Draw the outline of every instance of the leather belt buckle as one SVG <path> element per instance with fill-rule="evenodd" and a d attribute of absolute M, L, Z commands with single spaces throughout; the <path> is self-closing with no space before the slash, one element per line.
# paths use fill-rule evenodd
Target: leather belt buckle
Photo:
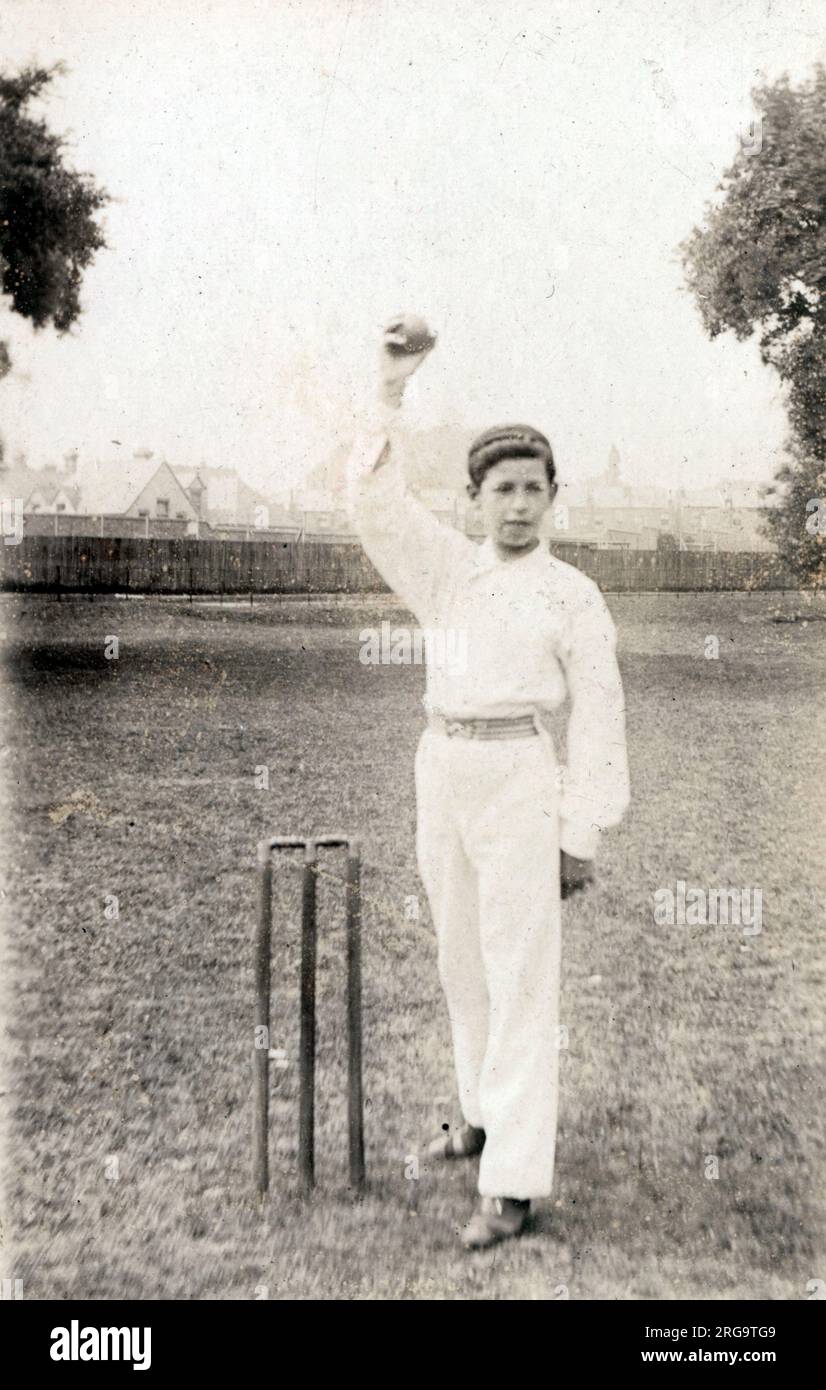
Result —
<path fill-rule="evenodd" d="M 456 720 L 445 720 L 445 732 L 448 737 L 458 736 L 467 738 L 472 736 L 472 729 L 464 721 Z"/>

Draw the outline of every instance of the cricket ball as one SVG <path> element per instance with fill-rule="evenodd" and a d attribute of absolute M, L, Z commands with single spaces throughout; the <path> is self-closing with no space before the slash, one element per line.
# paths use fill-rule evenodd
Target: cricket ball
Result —
<path fill-rule="evenodd" d="M 413 355 L 433 346 L 435 338 L 424 319 L 414 314 L 404 314 L 396 317 L 387 326 L 384 333 L 384 346 L 392 355 Z"/>

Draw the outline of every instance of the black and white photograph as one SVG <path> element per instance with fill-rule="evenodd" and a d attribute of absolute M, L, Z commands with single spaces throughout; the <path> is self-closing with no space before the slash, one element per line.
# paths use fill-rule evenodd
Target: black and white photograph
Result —
<path fill-rule="evenodd" d="M 824 947 L 826 888 L 826 12 L 817 0 L 455 0 L 0 0 L 0 916 L 0 1288 L 10 1304 L 522 1301 L 664 1304 L 642 1315 L 634 1361 L 782 1362 L 771 1309 L 728 1317 L 726 1306 L 826 1299 Z M 153 1362 L 148 1327 L 109 1328 L 92 1308 L 55 1317 L 46 1360 Z M 681 1302 L 709 1306 L 704 1326 L 667 1309 Z"/>

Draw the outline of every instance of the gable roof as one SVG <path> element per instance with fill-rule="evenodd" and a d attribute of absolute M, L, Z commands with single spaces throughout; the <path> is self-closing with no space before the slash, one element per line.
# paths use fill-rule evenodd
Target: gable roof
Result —
<path fill-rule="evenodd" d="M 5 497 L 23 499 L 24 507 L 36 493 L 44 506 L 51 506 L 61 494 L 65 494 L 72 507 L 76 509 L 81 506 L 81 491 L 74 480 L 53 465 L 35 469 L 24 463 L 16 463 L 7 468 L 0 469 L 0 490 Z"/>
<path fill-rule="evenodd" d="M 168 485 L 177 499 L 177 507 L 185 506 L 194 517 L 194 510 L 174 471 L 166 461 L 153 458 L 128 456 L 121 458 L 95 461 L 84 468 L 80 483 L 83 509 L 88 514 L 102 514 L 122 515 L 127 513 L 142 493 L 158 474 L 168 475 Z"/>
<path fill-rule="evenodd" d="M 135 499 L 158 470 L 160 465 L 157 459 L 137 458 L 127 456 L 113 459 L 97 460 L 84 466 L 80 480 L 84 510 L 89 514 L 124 514 Z"/>
<path fill-rule="evenodd" d="M 150 496 L 155 495 L 162 488 L 170 494 L 169 499 L 170 507 L 178 509 L 183 507 L 188 520 L 196 519 L 196 512 L 191 500 L 169 464 L 164 459 L 134 496 L 128 505 L 128 511 L 132 512 L 141 499 L 144 492 L 149 492 Z"/>

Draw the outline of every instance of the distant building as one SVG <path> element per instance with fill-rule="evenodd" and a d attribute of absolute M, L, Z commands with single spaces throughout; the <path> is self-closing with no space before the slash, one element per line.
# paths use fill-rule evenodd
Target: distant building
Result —
<path fill-rule="evenodd" d="M 286 524 L 286 512 L 272 500 L 246 483 L 234 468 L 201 465 L 196 468 L 173 466 L 173 473 L 186 492 L 199 520 L 206 523 L 211 528 L 228 527 L 258 529 L 268 529 Z"/>
<path fill-rule="evenodd" d="M 558 546 L 577 543 L 607 548 L 656 550 L 660 535 L 673 535 L 679 549 L 773 551 L 774 547 L 760 532 L 762 500 L 760 486 L 753 482 L 721 484 L 718 488 L 687 490 L 631 483 L 623 477 L 619 450 L 612 443 L 604 472 L 592 477 L 567 482 L 564 468 L 562 486 L 544 525 L 544 534 Z M 479 511 L 467 498 L 466 458 L 473 433 L 449 426 L 410 433 L 405 443 L 405 471 L 411 489 L 437 517 L 478 540 L 483 535 Z M 308 531 L 351 534 L 343 501 L 347 448 L 343 445 L 309 474 L 306 489 L 291 494 L 290 514 Z"/>
<path fill-rule="evenodd" d="M 601 475 L 562 486 L 557 503 L 564 508 L 567 522 L 566 539 L 611 548 L 656 549 L 659 535 L 673 535 L 680 550 L 753 551 L 772 552 L 776 547 L 760 533 L 763 502 L 760 486 L 754 482 L 728 483 L 705 489 L 669 489 L 657 486 L 628 484 L 622 477 L 618 450 L 612 444 L 606 469 Z"/>
<path fill-rule="evenodd" d="M 313 487 L 291 492 L 283 514 L 295 535 L 303 538 L 314 535 L 323 538 L 354 539 L 342 494 L 321 487 Z"/>
<path fill-rule="evenodd" d="M 21 455 L 11 462 L 0 452 L 0 494 L 4 498 L 21 500 L 23 515 L 61 513 L 76 514 L 82 510 L 81 493 L 74 474 L 78 455 L 71 453 L 66 455 L 61 465 L 31 468 Z"/>
<path fill-rule="evenodd" d="M 141 449 L 122 459 L 96 463 L 85 470 L 82 482 L 83 510 L 89 515 L 119 516 L 166 522 L 175 520 L 187 523 L 187 531 L 197 534 L 198 514 L 188 494 L 167 461 L 157 461 L 151 450 Z"/>
<path fill-rule="evenodd" d="M 285 513 L 276 504 L 243 481 L 235 469 L 209 466 L 183 467 L 156 460 L 151 450 L 139 449 L 130 457 L 98 463 L 86 470 L 83 481 L 83 510 L 90 514 L 146 519 L 148 533 L 151 523 L 185 522 L 188 534 L 201 535 L 232 530 L 243 534 L 254 529 L 266 530 L 284 525 Z"/>
<path fill-rule="evenodd" d="M 345 465 L 348 449 L 342 446 L 312 471 L 304 488 L 292 491 L 282 504 L 254 489 L 231 467 L 173 465 L 144 447 L 124 456 L 87 464 L 79 471 L 77 451 L 67 453 L 59 465 L 32 469 L 20 455 L 11 463 L 0 449 L 0 496 L 19 500 L 24 515 L 33 519 L 28 529 L 82 535 L 86 516 L 94 534 L 194 535 L 246 539 L 262 538 L 355 540 L 345 505 Z M 662 536 L 673 537 L 678 550 L 771 552 L 776 548 L 761 532 L 764 503 L 761 486 L 754 482 L 722 482 L 716 487 L 689 489 L 630 483 L 624 476 L 619 451 L 612 444 L 603 473 L 569 481 L 563 468 L 561 488 L 544 524 L 544 533 L 555 545 L 578 544 L 608 548 L 656 550 Z M 473 432 L 446 427 L 411 433 L 405 447 L 405 469 L 410 488 L 440 520 L 479 540 L 482 536 L 480 513 L 467 496 L 466 457 Z"/>

